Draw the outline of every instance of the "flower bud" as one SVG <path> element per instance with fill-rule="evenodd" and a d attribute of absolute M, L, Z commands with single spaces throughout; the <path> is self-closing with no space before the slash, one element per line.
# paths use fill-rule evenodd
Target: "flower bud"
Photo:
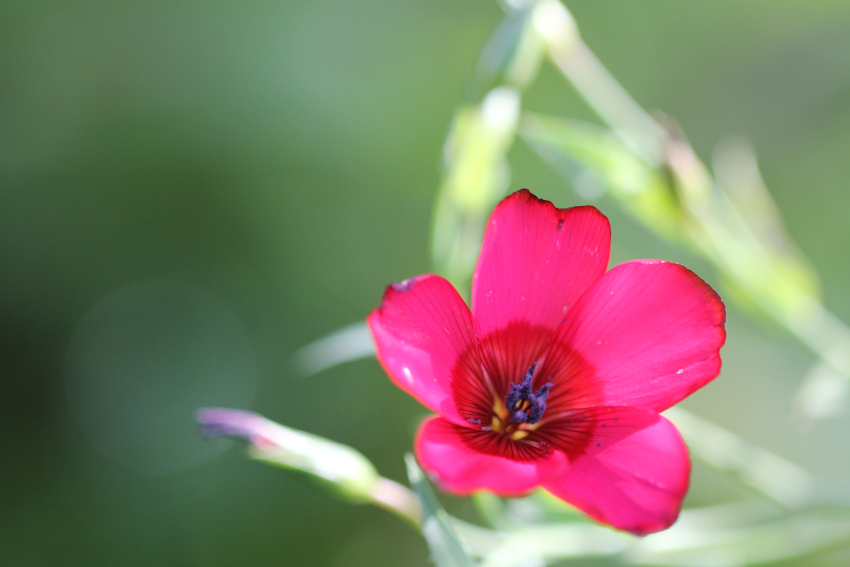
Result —
<path fill-rule="evenodd" d="M 244 439 L 250 443 L 249 453 L 251 458 L 303 473 L 334 495 L 350 502 L 372 502 L 380 477 L 371 462 L 363 455 L 350 447 L 280 425 L 252 412 L 220 408 L 199 409 L 196 416 L 205 435 L 211 437 L 223 436 Z"/>

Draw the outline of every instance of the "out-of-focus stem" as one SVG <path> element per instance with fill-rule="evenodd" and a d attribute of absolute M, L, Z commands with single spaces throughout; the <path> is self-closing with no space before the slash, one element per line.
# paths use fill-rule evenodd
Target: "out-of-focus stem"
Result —
<path fill-rule="evenodd" d="M 421 528 L 422 514 L 422 508 L 418 497 L 408 488 L 387 478 L 382 477 L 377 480 L 371 494 L 372 503 L 387 510 L 403 519 L 417 531 Z"/>
<path fill-rule="evenodd" d="M 550 58 L 590 106 L 632 150 L 653 165 L 658 164 L 662 154 L 664 131 L 651 116 L 647 114 L 607 70 L 582 40 L 572 16 L 558 0 L 542 0 L 536 5 L 533 17 L 534 25 L 548 42 Z"/>
<path fill-rule="evenodd" d="M 508 530 L 514 528 L 513 522 L 507 516 L 504 503 L 499 497 L 492 493 L 487 491 L 477 491 L 472 497 L 479 515 L 493 528 L 501 530 Z"/>
<path fill-rule="evenodd" d="M 508 17 L 493 35 L 481 55 L 478 66 L 475 101 L 458 107 L 444 149 L 444 170 L 435 208 L 432 229 L 432 254 L 435 270 L 453 283 L 463 296 L 467 293 L 488 214 L 509 186 L 510 170 L 506 156 L 514 141 L 520 113 L 522 92 L 533 81 L 546 52 L 546 45 L 532 21 L 537 8 L 536 1 L 519 1 L 511 6 Z"/>
<path fill-rule="evenodd" d="M 684 138 L 674 137 L 641 107 L 608 71 L 583 41 L 569 11 L 557 0 L 541 0 L 535 4 L 532 22 L 547 42 L 549 57 L 596 113 L 634 153 L 652 167 L 666 166 L 672 171 L 686 217 L 685 229 L 696 247 L 700 250 L 763 311 L 796 337 L 822 360 L 832 373 L 817 372 L 817 366 L 810 374 L 795 401 L 797 415 L 808 418 L 824 417 L 830 404 L 835 405 L 835 395 L 846 395 L 850 385 L 850 328 L 829 312 L 816 297 L 794 288 L 793 282 L 784 282 L 778 275 L 771 284 L 784 284 L 785 303 L 780 305 L 775 298 L 763 292 L 760 280 L 753 281 L 747 259 L 738 256 L 741 246 L 759 247 L 755 240 L 736 240 L 737 235 L 731 228 L 744 224 L 742 215 L 716 184 Z M 756 249 L 753 258 L 762 259 Z"/>
<path fill-rule="evenodd" d="M 665 411 L 665 416 L 675 423 L 685 439 L 693 455 L 713 468 L 737 478 L 746 486 L 788 509 L 801 509 L 810 503 L 814 488 L 814 481 L 810 473 L 801 467 L 765 449 L 747 443 L 737 435 L 715 424 L 701 418 L 678 406 Z"/>

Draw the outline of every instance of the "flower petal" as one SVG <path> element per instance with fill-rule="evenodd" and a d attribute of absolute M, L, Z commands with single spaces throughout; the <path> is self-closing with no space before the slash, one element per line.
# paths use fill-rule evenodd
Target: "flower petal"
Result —
<path fill-rule="evenodd" d="M 593 207 L 588 206 L 558 209 L 551 203 L 538 198 L 524 189 L 505 198 L 495 209 L 489 219 L 473 280 L 472 307 L 477 337 L 482 341 L 480 349 L 482 360 L 491 375 L 519 379 L 542 349 L 569 309 L 590 286 L 606 272 L 610 251 L 610 226 L 606 217 Z M 507 345 L 492 338 L 507 328 L 509 324 L 520 324 L 519 328 L 528 329 L 527 336 L 516 337 L 516 345 Z"/>
<path fill-rule="evenodd" d="M 618 265 L 602 277 L 571 309 L 553 341 L 568 346 L 548 353 L 542 372 L 555 375 L 550 405 L 558 405 L 559 384 L 582 381 L 593 382 L 600 391 L 601 404 L 638 407 L 659 412 L 675 404 L 717 376 L 721 365 L 719 350 L 725 340 L 725 307 L 717 294 L 701 279 L 681 265 L 656 261 L 634 261 Z M 578 368 L 587 369 L 576 374 Z"/>
<path fill-rule="evenodd" d="M 563 453 L 556 453 L 547 458 L 528 461 L 520 461 L 477 451 L 468 443 L 467 434 L 477 432 L 470 428 L 457 425 L 439 417 L 427 419 L 420 427 L 415 443 L 414 450 L 418 461 L 428 472 L 439 488 L 448 492 L 464 495 L 480 489 L 487 489 L 504 496 L 517 496 L 528 492 L 546 480 L 555 477 L 564 470 L 565 460 Z"/>
<path fill-rule="evenodd" d="M 567 472 L 555 480 L 544 482 L 543 487 L 558 497 L 580 509 L 598 521 L 637 535 L 643 535 L 665 529 L 676 521 L 689 483 L 690 463 L 686 446 L 676 428 L 666 419 L 652 412 L 630 408 L 608 408 L 608 427 L 596 427 L 587 451 L 573 460 Z M 610 420 L 615 416 L 619 418 L 613 425 Z"/>
<path fill-rule="evenodd" d="M 479 372 L 470 311 L 453 286 L 443 278 L 433 275 L 422 275 L 387 287 L 380 307 L 368 316 L 367 321 L 375 341 L 377 358 L 396 385 L 413 396 L 428 408 L 457 422 L 463 423 L 452 398 L 451 379 L 453 372 Z"/>

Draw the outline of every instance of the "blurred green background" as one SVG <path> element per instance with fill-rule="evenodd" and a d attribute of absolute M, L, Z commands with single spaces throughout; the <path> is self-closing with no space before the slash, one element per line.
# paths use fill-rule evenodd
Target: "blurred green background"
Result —
<path fill-rule="evenodd" d="M 0 7 L 0 440 L 0 565 L 329 565 L 427 565 L 427 548 L 417 533 L 381 510 L 337 503 L 283 472 L 248 461 L 241 449 L 199 439 L 191 413 L 199 404 L 249 408 L 287 425 L 351 445 L 368 456 L 385 476 L 403 481 L 403 459 L 424 409 L 390 384 L 374 360 L 357 361 L 304 380 L 294 371 L 290 357 L 299 347 L 365 315 L 377 305 L 385 284 L 430 270 L 428 239 L 442 146 L 456 104 L 466 97 L 479 51 L 503 15 L 496 3 L 484 0 L 284 1 L 271 2 L 5 2 Z M 568 2 L 587 43 L 641 104 L 676 117 L 704 161 L 727 134 L 743 134 L 755 144 L 763 173 L 791 232 L 821 274 L 826 307 L 850 322 L 850 50 L 850 4 L 842 0 L 733 2 L 595 1 Z M 801 431 L 787 420 L 789 401 L 813 357 L 782 330 L 766 331 L 732 307 L 722 377 L 685 402 L 686 407 L 834 481 L 850 478 L 850 421 L 845 416 Z M 717 277 L 707 263 L 650 235 L 604 198 L 593 203 L 613 220 L 613 264 L 639 256 L 682 261 L 714 285 Z M 512 190 L 525 187 L 563 207 L 584 202 L 520 140 L 512 151 Z M 546 65 L 523 105 L 532 110 L 592 120 L 591 112 L 553 69 Z M 720 475 L 696 465 L 688 505 L 731 500 L 742 490 Z M 794 565 L 837 565 L 850 557 L 839 549 Z M 453 513 L 474 518 L 470 502 L 445 498 Z"/>

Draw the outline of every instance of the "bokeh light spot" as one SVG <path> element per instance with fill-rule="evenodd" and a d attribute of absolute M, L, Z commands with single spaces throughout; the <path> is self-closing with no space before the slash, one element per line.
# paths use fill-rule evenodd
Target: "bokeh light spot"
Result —
<path fill-rule="evenodd" d="M 205 441 L 199 436 L 193 417 L 196 408 L 206 406 L 247 407 L 253 398 L 256 384 L 256 370 L 251 345 L 236 315 L 220 302 L 207 294 L 185 284 L 155 283 L 132 286 L 106 297 L 85 316 L 71 339 L 65 362 L 65 385 L 72 413 L 85 436 L 104 457 L 139 472 L 152 475 L 167 475 L 187 469 L 213 457 L 221 450 L 223 444 Z"/>

